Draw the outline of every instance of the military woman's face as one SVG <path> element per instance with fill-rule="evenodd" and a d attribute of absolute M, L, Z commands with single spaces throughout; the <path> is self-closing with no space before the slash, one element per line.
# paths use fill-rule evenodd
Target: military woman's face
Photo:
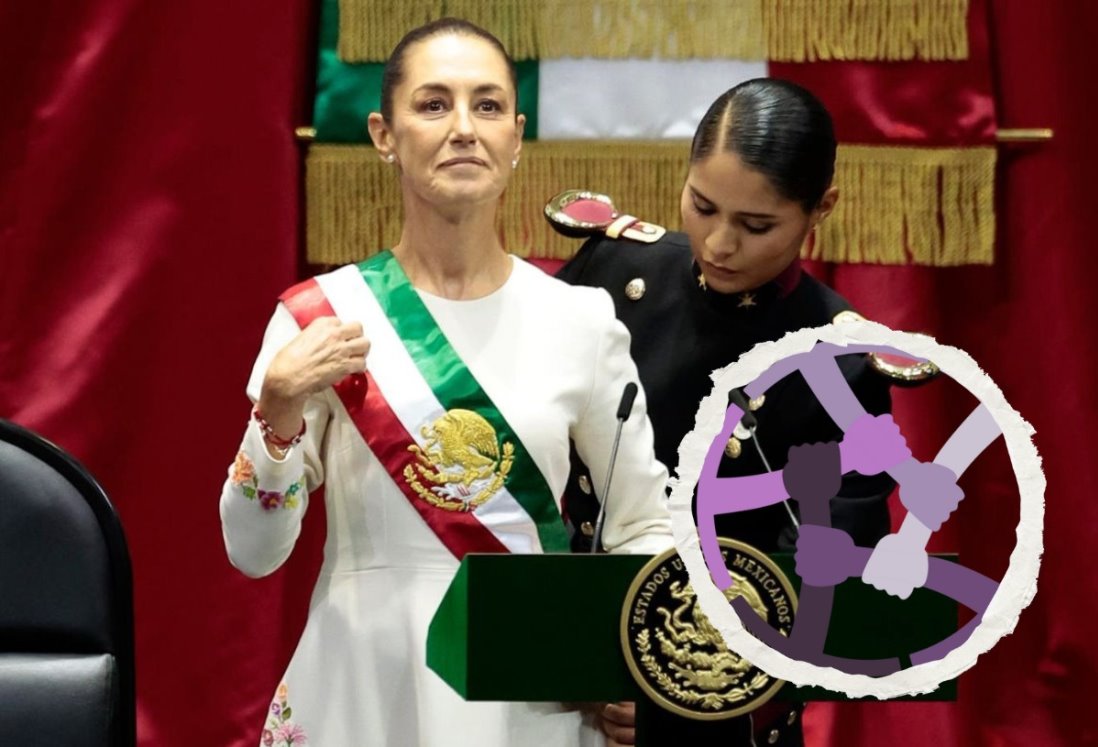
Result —
<path fill-rule="evenodd" d="M 832 187 L 815 210 L 807 214 L 800 204 L 779 194 L 764 174 L 746 165 L 733 152 L 717 152 L 691 165 L 681 199 L 682 224 L 709 289 L 726 294 L 752 290 L 774 279 L 795 260 L 812 226 L 833 206 L 836 193 Z"/>

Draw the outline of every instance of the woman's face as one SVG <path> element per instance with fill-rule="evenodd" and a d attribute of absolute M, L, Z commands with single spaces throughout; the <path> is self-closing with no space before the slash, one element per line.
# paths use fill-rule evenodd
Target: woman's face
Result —
<path fill-rule="evenodd" d="M 516 114 L 516 95 L 505 58 L 488 42 L 475 36 L 443 33 L 414 44 L 405 51 L 403 80 L 393 90 L 392 121 L 386 124 L 379 114 L 372 114 L 368 126 L 382 157 L 392 154 L 401 172 L 406 194 L 435 206 L 464 206 L 496 200 L 505 189 L 513 169 L 512 161 L 518 158 L 525 118 Z"/>
<path fill-rule="evenodd" d="M 703 273 L 708 288 L 726 294 L 752 290 L 776 278 L 798 255 L 808 233 L 818 220 L 834 206 L 837 190 L 829 188 L 818 208 L 807 214 L 799 203 L 781 196 L 762 173 L 745 165 L 735 153 L 717 152 L 691 165 L 681 199 L 681 211 L 684 230 L 688 235 L 693 254 Z"/>

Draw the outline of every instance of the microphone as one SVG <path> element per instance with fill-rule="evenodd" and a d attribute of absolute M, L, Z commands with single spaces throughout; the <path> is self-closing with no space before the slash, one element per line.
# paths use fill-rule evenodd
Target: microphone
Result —
<path fill-rule="evenodd" d="M 593 554 L 598 552 L 605 515 L 606 506 L 609 495 L 610 487 L 623 427 L 631 412 L 638 389 L 637 383 L 629 382 L 624 388 L 616 415 L 617 421 L 617 427 L 608 464 L 607 473 L 597 518 L 589 552 Z"/>
<path fill-rule="evenodd" d="M 636 383 L 630 382 L 624 388 L 621 400 L 616 415 L 617 419 L 623 423 L 629 417 L 638 391 L 638 387 Z"/>
<path fill-rule="evenodd" d="M 757 420 L 750 408 L 749 401 L 744 392 L 740 389 L 733 389 L 730 393 L 730 398 L 734 404 L 742 410 L 743 414 L 740 423 L 750 431 L 754 431 L 757 426 Z"/>
<path fill-rule="evenodd" d="M 767 472 L 772 472 L 773 470 L 763 451 L 757 433 L 758 422 L 749 405 L 749 401 L 742 389 L 733 389 L 729 396 L 733 403 L 742 410 L 743 414 L 740 422 L 751 434 L 751 439 Z M 800 524 L 787 498 L 782 503 L 795 529 L 799 529 Z"/>

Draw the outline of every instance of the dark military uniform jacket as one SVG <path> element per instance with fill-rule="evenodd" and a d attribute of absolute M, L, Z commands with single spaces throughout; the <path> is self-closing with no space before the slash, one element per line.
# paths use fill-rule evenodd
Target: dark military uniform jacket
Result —
<path fill-rule="evenodd" d="M 776 280 L 749 293 L 723 295 L 701 287 L 686 235 L 670 232 L 654 244 L 593 236 L 557 275 L 568 283 L 605 288 L 612 296 L 618 316 L 632 335 L 631 349 L 646 396 L 655 438 L 656 455 L 674 475 L 680 442 L 692 429 L 701 399 L 712 391 L 711 372 L 732 363 L 760 342 L 777 340 L 790 331 L 830 324 L 836 315 L 851 308 L 845 299 L 794 265 Z M 798 372 L 773 385 L 754 414 L 758 422 L 754 439 L 774 471 L 785 467 L 789 446 L 842 439 L 842 432 L 824 410 Z M 832 505 L 832 525 L 847 531 L 858 545 L 871 546 L 891 528 L 886 501 L 895 483 L 886 475 L 871 476 L 847 475 Z M 675 722 L 655 726 L 655 733 L 679 740 L 719 738 L 724 745 L 750 744 L 754 727 L 756 744 L 801 745 L 798 712 L 794 709 L 764 725 L 742 718 L 718 722 L 692 722 L 664 715 Z M 765 552 L 793 551 L 797 533 L 783 505 L 717 517 L 717 535 L 742 540 Z M 587 471 L 573 453 L 573 469 L 565 496 L 565 509 L 573 528 L 573 550 L 582 552 L 590 548 L 590 532 L 599 508 Z M 889 380 L 872 368 L 863 354 L 838 358 L 843 375 L 868 413 L 880 414 L 890 410 Z M 745 438 L 736 449 L 726 450 L 718 476 L 752 475 L 767 471 L 754 442 Z"/>
<path fill-rule="evenodd" d="M 605 288 L 612 296 L 618 316 L 632 335 L 631 353 L 637 365 L 655 435 L 655 455 L 674 474 L 680 441 L 692 430 L 701 399 L 712 391 L 711 372 L 732 363 L 760 342 L 777 340 L 790 331 L 830 324 L 838 313 L 850 309 L 848 301 L 795 266 L 774 281 L 749 293 L 725 295 L 700 287 L 686 235 L 671 232 L 654 244 L 597 237 L 589 239 L 557 276 L 569 283 Z M 842 434 L 798 373 L 773 385 L 754 414 L 757 420 L 756 439 L 772 470 L 784 467 L 790 445 L 842 439 Z M 872 545 L 890 529 L 886 500 L 894 484 L 887 475 L 868 477 L 853 475 L 844 478 L 842 490 L 832 503 L 833 526 L 846 530 L 859 545 Z M 718 517 L 718 534 L 744 541 L 766 552 L 792 550 L 796 535 L 785 509 L 780 504 L 749 512 Z M 881 414 L 890 410 L 889 381 L 870 366 L 864 354 L 838 358 L 844 377 L 868 413 Z M 575 527 L 594 520 L 598 508 L 582 465 L 577 465 L 566 492 L 568 516 Z M 726 450 L 718 476 L 752 475 L 767 471 L 755 445 L 745 438 L 735 459 Z M 574 550 L 590 546 L 584 532 L 575 532 Z"/>

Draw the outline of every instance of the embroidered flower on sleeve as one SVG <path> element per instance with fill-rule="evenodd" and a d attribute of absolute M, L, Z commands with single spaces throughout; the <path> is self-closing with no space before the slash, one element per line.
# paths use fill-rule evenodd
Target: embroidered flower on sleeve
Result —
<path fill-rule="evenodd" d="M 257 500 L 264 510 L 273 510 L 279 508 L 293 509 L 298 507 L 305 480 L 304 475 L 292 483 L 283 491 L 275 491 L 260 489 L 259 483 L 254 464 L 242 450 L 237 456 L 232 467 L 230 478 L 231 484 L 239 489 L 244 496 L 250 500 Z"/>
<path fill-rule="evenodd" d="M 249 457 L 241 450 L 237 455 L 232 468 L 231 479 L 232 484 L 239 486 L 244 484 L 253 480 L 255 476 L 255 468 L 253 463 Z"/>
<path fill-rule="evenodd" d="M 261 506 L 266 510 L 272 510 L 277 508 L 284 503 L 284 496 L 282 493 L 275 491 L 257 490 L 256 493 Z"/>
<path fill-rule="evenodd" d="M 274 732 L 275 738 L 281 740 L 286 745 L 303 745 L 307 743 L 307 738 L 304 730 L 300 725 L 289 723 L 284 723 L 277 727 Z"/>
<path fill-rule="evenodd" d="M 292 718 L 293 712 L 287 700 L 288 690 L 283 682 L 277 690 L 275 698 L 270 707 L 270 715 L 263 733 L 262 740 L 264 747 L 292 747 L 296 745 L 304 745 L 308 743 L 306 732 L 301 725 L 293 723 Z"/>
<path fill-rule="evenodd" d="M 284 508 L 296 508 L 299 503 L 299 495 L 304 483 L 304 475 L 299 480 L 293 483 L 287 488 L 283 502 Z"/>

